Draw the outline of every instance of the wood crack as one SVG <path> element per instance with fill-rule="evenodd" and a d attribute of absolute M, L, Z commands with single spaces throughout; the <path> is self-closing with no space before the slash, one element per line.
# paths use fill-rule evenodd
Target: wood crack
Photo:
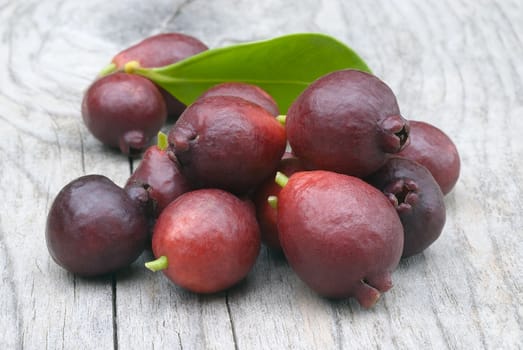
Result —
<path fill-rule="evenodd" d="M 176 7 L 172 15 L 168 16 L 159 27 L 160 31 L 165 31 L 169 24 L 174 23 L 176 22 L 176 18 L 182 13 L 184 9 L 192 3 L 195 1 L 193 0 L 187 0 L 182 3 Z"/>
<path fill-rule="evenodd" d="M 113 337 L 113 348 L 114 350 L 118 350 L 118 334 L 117 313 L 117 281 L 116 276 L 114 273 L 111 278 L 112 300 L 112 315 Z"/>
<path fill-rule="evenodd" d="M 15 281 L 13 278 L 14 274 L 12 269 L 13 261 L 9 253 L 9 250 L 5 241 L 4 231 L 2 227 L 1 216 L 0 218 L 0 252 L 3 252 L 6 262 L 2 274 L 2 283 L 5 287 L 7 285 L 9 290 L 11 290 L 11 301 L 12 309 L 8 311 L 14 319 L 15 323 L 15 329 L 10 332 L 14 332 L 14 344 L 23 344 L 23 331 L 21 335 L 24 323 L 23 318 L 23 313 L 19 310 L 18 289 Z M 7 297 L 7 294 L 2 297 Z"/>
<path fill-rule="evenodd" d="M 234 349 L 237 350 L 239 349 L 234 321 L 232 315 L 229 299 L 229 293 L 227 290 L 225 297 L 226 306 L 230 324 L 234 345 Z"/>

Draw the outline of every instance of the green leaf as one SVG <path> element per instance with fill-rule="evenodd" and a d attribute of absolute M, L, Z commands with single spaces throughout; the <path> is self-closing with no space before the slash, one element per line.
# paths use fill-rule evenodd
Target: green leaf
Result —
<path fill-rule="evenodd" d="M 130 65 L 126 67 L 126 71 L 144 76 L 163 88 L 185 104 L 190 104 L 209 88 L 221 82 L 236 81 L 257 85 L 271 94 L 278 104 L 281 113 L 285 113 L 292 102 L 311 82 L 328 73 L 338 70 L 351 68 L 371 72 L 363 60 L 351 49 L 337 40 L 327 35 L 312 33 L 299 33 L 278 37 L 270 40 L 247 43 L 209 50 L 168 66 L 147 69 Z"/>

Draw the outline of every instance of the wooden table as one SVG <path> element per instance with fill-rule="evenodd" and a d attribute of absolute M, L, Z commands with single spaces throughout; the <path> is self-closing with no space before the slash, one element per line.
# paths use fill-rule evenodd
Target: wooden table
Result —
<path fill-rule="evenodd" d="M 4 0 L 0 2 L 0 183 L 2 197 L 0 215 L 0 349 L 371 349 L 522 349 L 523 341 L 523 4 L 518 0 L 370 1 L 176 1 L 102 1 Z M 45 218 L 53 198 L 68 181 L 85 174 L 104 174 L 123 186 L 135 162 L 102 146 L 88 132 L 80 117 L 80 104 L 84 90 L 113 54 L 146 36 L 164 31 L 180 31 L 196 36 L 212 47 L 267 38 L 293 32 L 320 32 L 332 35 L 354 48 L 397 95 L 404 116 L 435 124 L 453 138 L 461 154 L 462 176 L 454 191 L 446 197 L 447 221 L 442 237 L 422 254 L 402 262 L 393 276 L 395 285 L 372 309 L 364 310 L 352 300 L 332 302 L 315 295 L 297 278 L 284 260 L 263 248 L 253 271 L 243 283 L 227 292 L 206 296 L 192 294 L 170 284 L 161 274 L 153 274 L 142 266 L 151 254 L 146 252 L 130 268 L 106 279 L 87 280 L 68 273 L 51 261 L 44 239 Z"/>

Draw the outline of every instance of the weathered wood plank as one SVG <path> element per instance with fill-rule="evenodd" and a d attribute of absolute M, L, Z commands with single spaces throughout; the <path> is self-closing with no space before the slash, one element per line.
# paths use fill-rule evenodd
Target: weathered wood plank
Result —
<path fill-rule="evenodd" d="M 277 0 L 254 3 L 241 0 L 232 7 L 225 1 L 154 1 L 72 2 L 0 1 L 0 187 L 4 196 L 0 206 L 0 348 L 104 348 L 315 349 L 350 348 L 517 349 L 523 347 L 523 215 L 523 139 L 523 64 L 523 6 L 517 1 L 378 1 L 302 1 L 299 5 Z M 316 296 L 297 278 L 283 258 L 263 250 L 253 271 L 244 282 L 228 291 L 214 296 L 196 296 L 170 284 L 161 274 L 153 274 L 142 267 L 150 252 L 112 279 L 84 280 L 67 273 L 53 263 L 44 244 L 45 218 L 54 195 L 70 180 L 87 173 L 104 174 L 122 186 L 129 174 L 128 159 L 101 146 L 87 131 L 79 118 L 82 93 L 96 73 L 116 51 L 148 35 L 166 30 L 183 31 L 198 37 L 213 47 L 300 31 L 317 31 L 330 34 L 352 46 L 396 93 L 403 113 L 407 118 L 429 121 L 443 129 L 455 140 L 462 157 L 462 176 L 456 188 L 446 199 L 448 214 L 443 236 L 423 254 L 403 261 L 393 276 L 395 287 L 371 310 L 363 310 L 352 300 L 334 302 Z"/>
<path fill-rule="evenodd" d="M 2 161 L 0 186 L 6 195 L 2 203 L 1 230 L 2 281 L 1 293 L 4 312 L 0 318 L 0 347 L 5 349 L 22 348 L 93 348 L 94 343 L 103 348 L 113 348 L 112 283 L 110 279 L 90 281 L 78 278 L 64 271 L 53 263 L 47 251 L 44 238 L 46 216 L 52 201 L 60 188 L 73 179 L 87 173 L 103 173 L 110 177 L 114 176 L 118 169 L 128 173 L 128 159 L 120 160 L 100 147 L 86 132 L 78 112 L 82 91 L 88 80 L 77 67 L 79 51 L 66 55 L 69 43 L 65 43 L 58 33 L 52 32 L 52 28 L 58 25 L 54 3 L 40 4 L 36 2 L 5 3 L 1 12 L 2 49 L 0 61 L 2 81 L 0 109 L 1 141 L 0 152 Z"/>
<path fill-rule="evenodd" d="M 116 296 L 118 332 L 118 342 L 120 348 L 160 348 L 181 349 L 189 347 L 205 349 L 229 349 L 234 348 L 234 341 L 225 293 L 216 295 L 200 296 L 183 290 L 173 285 L 165 278 L 161 272 L 153 273 L 144 268 L 143 263 L 153 258 L 151 252 L 145 252 L 132 269 L 123 274 L 118 274 Z"/>
<path fill-rule="evenodd" d="M 1 187 L 7 191 L 7 201 L 3 203 L 1 225 L 4 265 L 2 265 L 3 273 L 2 295 L 11 300 L 8 319 L 1 317 L 2 340 L 10 344 L 23 345 L 28 348 L 37 348 L 44 345 L 50 348 L 90 345 L 92 336 L 97 336 L 101 344 L 106 342 L 112 346 L 112 334 L 105 331 L 112 328 L 112 302 L 110 282 L 86 282 L 66 273 L 51 261 L 45 245 L 44 235 L 46 214 L 54 196 L 62 185 L 84 173 L 80 153 L 73 145 L 78 141 L 72 139 L 80 136 L 75 129 L 77 122 L 61 123 L 59 131 L 49 114 L 33 112 L 24 120 L 18 120 L 16 127 L 7 123 L 2 117 L 3 142 L 1 149 L 3 164 L 9 164 L 1 169 Z M 59 136 L 65 131 L 71 132 L 70 136 Z M 10 324 L 3 324 L 11 318 Z M 37 118 L 39 122 L 35 123 L 33 118 Z"/>

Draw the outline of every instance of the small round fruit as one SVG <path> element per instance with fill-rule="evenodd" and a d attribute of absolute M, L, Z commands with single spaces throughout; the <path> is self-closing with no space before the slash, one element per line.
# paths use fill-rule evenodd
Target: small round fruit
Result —
<path fill-rule="evenodd" d="M 174 63 L 209 49 L 206 45 L 195 37 L 180 33 L 172 32 L 170 33 L 162 33 L 151 36 L 143 40 L 120 52 L 113 57 L 112 62 L 119 68 L 123 68 L 128 61 L 138 61 L 142 67 L 160 67 Z"/>
<path fill-rule="evenodd" d="M 460 172 L 460 158 L 456 147 L 448 135 L 438 128 L 428 123 L 419 121 L 410 121 L 411 130 L 410 137 L 410 144 L 397 154 L 400 156 L 417 162 L 427 168 L 432 174 L 434 178 L 441 188 L 444 195 L 449 193 L 453 188 L 457 182 Z"/>
<path fill-rule="evenodd" d="M 167 116 L 165 103 L 160 93 L 154 84 L 141 76 L 122 73 L 114 73 L 96 80 L 86 91 L 82 104 L 82 117 L 87 127 L 94 136 L 103 143 L 111 147 L 119 147 L 122 153 L 127 154 L 145 149 L 151 138 L 155 136 L 164 124 Z"/>
<path fill-rule="evenodd" d="M 160 148 L 156 145 L 150 147 L 146 150 L 140 163 L 128 180 L 125 186 L 126 190 L 136 186 L 143 187 L 147 190 L 149 197 L 152 202 L 153 211 L 152 215 L 156 218 L 174 199 L 191 189 L 189 183 L 181 173 L 178 165 L 175 159 L 169 155 L 168 151 Z"/>
<path fill-rule="evenodd" d="M 367 181 L 380 190 L 387 196 L 398 212 L 404 229 L 404 245 L 402 257 L 408 257 L 420 253 L 433 243 L 442 233 L 446 218 L 444 199 L 440 187 L 431 174 L 425 167 L 411 160 L 393 156 L 383 167 L 369 177 Z"/>
<path fill-rule="evenodd" d="M 271 114 L 261 107 L 253 103 L 238 97 L 228 96 L 211 96 L 198 100 L 187 108 L 170 131 L 168 136 L 170 146 L 180 164 L 182 173 L 196 187 L 210 187 L 223 189 L 238 194 L 244 194 L 253 189 L 274 172 L 285 150 L 286 144 L 285 128 Z"/>
<path fill-rule="evenodd" d="M 163 261 L 162 267 L 151 267 L 151 262 L 146 265 L 154 270 L 163 269 L 163 273 L 175 284 L 197 293 L 212 293 L 224 290 L 234 285 L 243 279 L 253 267 L 260 250 L 260 234 L 252 207 L 228 192 L 216 189 L 201 189 L 183 194 L 170 204 L 160 215 L 154 229 L 152 245 L 154 254 L 158 259 L 153 265 Z"/>
<path fill-rule="evenodd" d="M 49 252 L 54 261 L 68 271 L 83 276 L 97 276 L 114 272 L 131 264 L 141 254 L 145 247 L 147 239 L 147 222 L 139 206 L 119 187 L 106 177 L 99 175 L 87 175 L 74 180 L 65 186 L 58 194 L 54 201 L 48 214 L 46 228 L 46 241 Z"/>
<path fill-rule="evenodd" d="M 363 307 L 372 307 L 383 292 L 392 288 L 391 274 L 399 262 L 403 246 L 403 228 L 395 209 L 385 196 L 378 190 L 358 178 L 328 171 L 317 170 L 294 173 L 288 180 L 278 196 L 278 226 L 280 241 L 285 255 L 290 265 L 297 274 L 308 286 L 321 295 L 332 298 L 355 297 Z"/>
<path fill-rule="evenodd" d="M 167 66 L 209 49 L 203 42 L 192 36 L 180 33 L 161 33 L 149 37 L 115 55 L 112 62 L 118 70 L 123 68 L 128 61 L 138 61 L 141 67 L 149 68 Z M 176 118 L 182 113 L 186 106 L 175 98 L 161 87 L 160 91 L 164 97 L 169 118 Z"/>
<path fill-rule="evenodd" d="M 225 82 L 212 87 L 202 94 L 199 98 L 202 98 L 210 96 L 236 96 L 259 105 L 265 109 L 275 117 L 280 114 L 278 106 L 274 99 L 264 90 L 257 86 L 245 83 L 237 82 Z"/>
<path fill-rule="evenodd" d="M 373 75 L 355 70 L 341 70 L 323 76 L 307 87 L 292 104 L 287 114 L 286 125 L 288 140 L 294 154 L 303 161 L 308 168 L 328 170 L 360 177 L 364 177 L 375 171 L 386 162 L 388 154 L 398 152 L 408 144 L 409 124 L 401 115 L 394 93 L 386 84 Z"/>

